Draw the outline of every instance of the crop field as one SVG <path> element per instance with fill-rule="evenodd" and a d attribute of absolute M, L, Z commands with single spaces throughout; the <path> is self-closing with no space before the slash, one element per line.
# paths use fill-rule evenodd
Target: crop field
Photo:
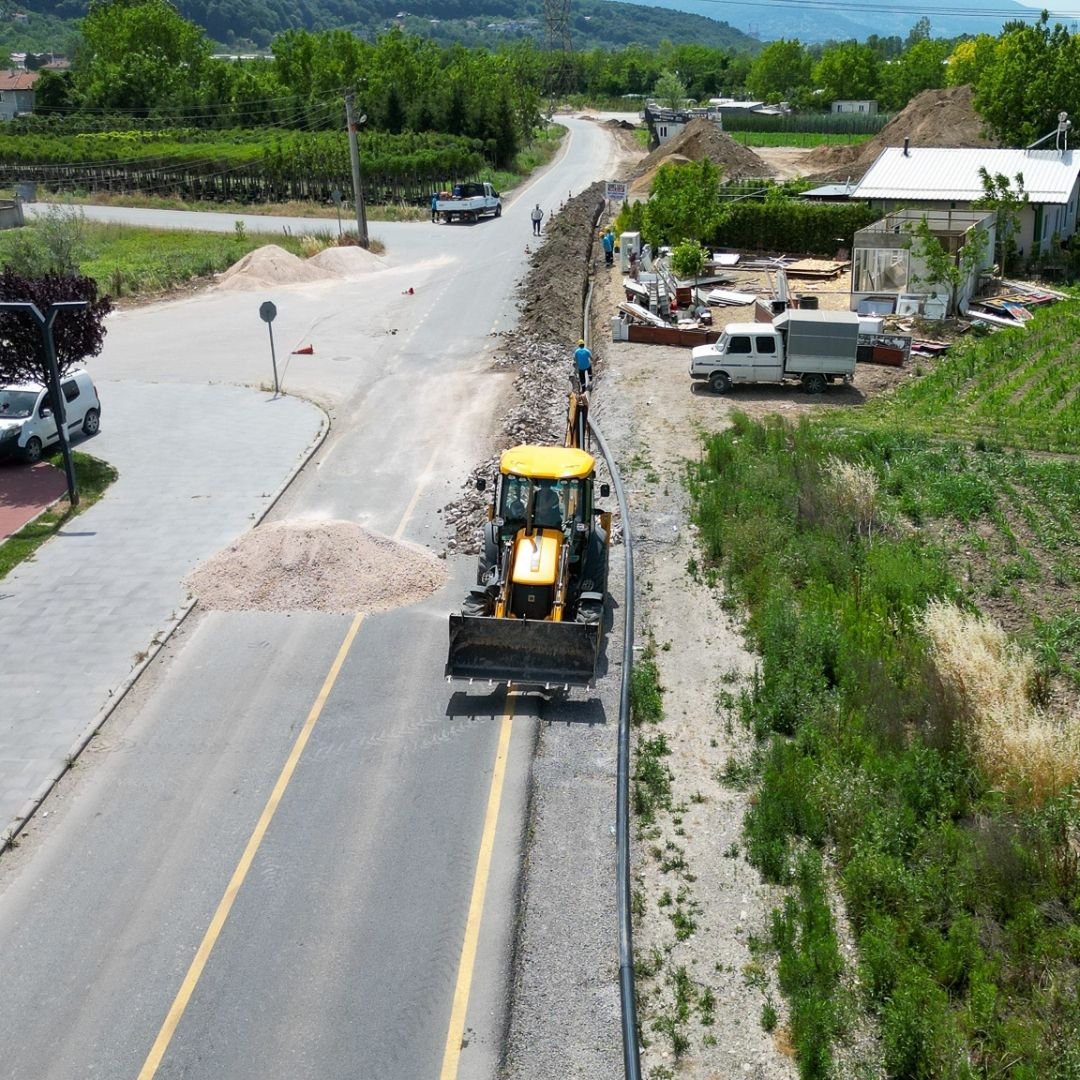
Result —
<path fill-rule="evenodd" d="M 814 147 L 820 145 L 852 144 L 865 142 L 873 138 L 873 134 L 867 133 L 790 132 L 748 131 L 728 131 L 732 138 L 746 146 L 755 147 Z"/>
<path fill-rule="evenodd" d="M 1028 329 L 969 341 L 888 398 L 797 426 L 737 416 L 730 430 L 711 436 L 690 481 L 705 558 L 746 609 L 748 637 L 760 655 L 759 672 L 742 697 L 738 716 L 755 737 L 753 759 L 728 763 L 731 780 L 754 776 L 757 792 L 746 826 L 747 852 L 766 878 L 791 887 L 761 948 L 775 952 L 790 1007 L 791 1037 L 802 1077 L 834 1076 L 837 1048 L 866 1016 L 876 1031 L 888 1077 L 1000 1077 L 1072 1080 L 1080 1075 L 1080 684 L 1080 462 L 1076 423 L 1078 304 L 1071 300 L 1039 313 Z M 846 976 L 828 899 L 830 889 L 840 894 L 859 954 Z"/>
<path fill-rule="evenodd" d="M 1027 331 L 1012 331 L 962 342 L 928 376 L 903 391 L 883 407 L 872 411 L 875 425 L 886 427 L 894 426 L 969 439 L 983 439 L 1020 448 L 1077 453 L 1080 448 L 1080 308 L 1075 301 L 1043 308 L 1027 325 Z"/>

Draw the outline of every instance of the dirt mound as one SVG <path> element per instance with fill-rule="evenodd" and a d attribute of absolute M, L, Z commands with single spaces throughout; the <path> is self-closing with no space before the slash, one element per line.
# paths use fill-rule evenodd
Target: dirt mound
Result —
<path fill-rule="evenodd" d="M 653 151 L 640 162 L 633 175 L 639 177 L 652 173 L 661 165 L 672 160 L 709 160 L 722 167 L 724 179 L 772 176 L 772 170 L 756 153 L 734 140 L 708 119 L 699 118 L 692 121 L 677 135 Z"/>
<path fill-rule="evenodd" d="M 385 266 L 384 260 L 370 251 L 356 245 L 328 247 L 308 259 L 307 265 L 317 267 L 332 276 L 350 277 L 380 269 Z"/>
<path fill-rule="evenodd" d="M 928 90 L 919 94 L 872 139 L 862 144 L 818 147 L 804 157 L 803 166 L 814 177 L 834 179 L 860 178 L 870 167 L 884 148 L 902 146 L 906 137 L 912 147 L 943 147 L 966 148 L 992 147 L 998 145 L 983 134 L 983 123 L 972 106 L 972 92 L 968 85 L 937 90 Z"/>
<path fill-rule="evenodd" d="M 431 553 L 372 533 L 349 521 L 291 521 L 263 525 L 253 530 L 197 568 L 184 581 L 203 607 L 222 610 L 314 610 L 343 613 L 380 611 L 418 601 L 436 590 L 446 578 L 443 564 Z"/>
<path fill-rule="evenodd" d="M 322 280 L 329 276 L 326 270 L 319 268 L 276 245 L 266 245 L 250 252 L 223 273 L 218 283 L 218 288 L 229 290 L 239 290 L 280 285 L 287 285 Z"/>

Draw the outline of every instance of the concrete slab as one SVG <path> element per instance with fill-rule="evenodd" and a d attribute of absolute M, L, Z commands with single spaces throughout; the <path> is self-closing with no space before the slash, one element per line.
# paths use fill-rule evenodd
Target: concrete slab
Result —
<path fill-rule="evenodd" d="M 0 739 L 0 834 L 34 793 L 63 762 L 73 744 L 138 665 L 153 641 L 173 625 L 189 600 L 181 580 L 195 566 L 248 530 L 270 505 L 284 482 L 320 440 L 326 421 L 324 412 L 304 401 L 238 386 L 97 382 L 104 408 L 101 433 L 79 447 L 114 464 L 120 475 L 103 500 L 74 519 L 31 560 L 18 566 L 0 585 L 0 686 L 4 687 Z"/>

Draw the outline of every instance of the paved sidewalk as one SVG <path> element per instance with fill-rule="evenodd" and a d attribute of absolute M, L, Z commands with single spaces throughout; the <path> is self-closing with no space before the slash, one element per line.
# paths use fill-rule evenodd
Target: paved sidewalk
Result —
<path fill-rule="evenodd" d="M 189 598 L 181 582 L 188 571 L 250 528 L 319 437 L 327 419 L 319 409 L 299 399 L 230 386 L 98 382 L 104 408 L 101 433 L 79 447 L 114 464 L 120 475 L 101 502 L 72 520 L 65 529 L 0 583 L 0 836 L 37 790 L 64 762 L 73 745 L 122 686 L 154 639 L 172 626 Z"/>
<path fill-rule="evenodd" d="M 68 490 L 64 471 L 42 461 L 32 466 L 20 463 L 6 462 L 0 464 L 0 541 L 18 531 Z"/>

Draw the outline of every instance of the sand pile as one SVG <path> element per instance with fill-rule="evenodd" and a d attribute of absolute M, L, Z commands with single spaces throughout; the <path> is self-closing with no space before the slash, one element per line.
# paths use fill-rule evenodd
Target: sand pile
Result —
<path fill-rule="evenodd" d="M 872 139 L 861 144 L 817 147 L 803 158 L 803 167 L 807 174 L 826 179 L 861 178 L 884 148 L 902 146 L 906 137 L 912 147 L 944 147 L 967 148 L 991 147 L 997 144 L 985 136 L 982 122 L 972 106 L 970 86 L 960 86 L 938 90 L 928 90 L 919 94 Z"/>
<path fill-rule="evenodd" d="M 718 128 L 714 122 L 703 118 L 699 118 L 692 121 L 677 135 L 647 155 L 635 170 L 632 188 L 636 190 L 646 178 L 650 179 L 660 166 L 671 161 L 700 160 L 707 159 L 722 167 L 724 179 L 772 176 L 772 169 L 755 153 Z"/>
<path fill-rule="evenodd" d="M 332 275 L 276 245 L 266 245 L 250 252 L 222 274 L 218 284 L 218 288 L 236 290 L 294 284 L 322 280 Z"/>
<path fill-rule="evenodd" d="M 356 245 L 328 247 L 308 259 L 307 265 L 317 267 L 332 276 L 349 277 L 365 274 L 384 267 L 384 260 L 370 251 Z"/>
<path fill-rule="evenodd" d="M 428 551 L 376 535 L 349 521 L 292 521 L 259 526 L 194 570 L 184 583 L 204 607 L 222 610 L 264 610 L 269 611 L 314 610 L 343 613 L 380 611 L 415 602 L 434 592 L 445 581 L 445 565 Z"/>

